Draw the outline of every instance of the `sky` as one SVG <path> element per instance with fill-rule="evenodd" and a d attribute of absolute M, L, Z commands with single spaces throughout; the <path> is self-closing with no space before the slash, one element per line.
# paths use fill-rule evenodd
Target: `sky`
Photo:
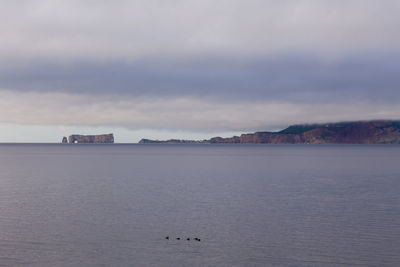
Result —
<path fill-rule="evenodd" d="M 201 0 L 113 0 L 3 0 L 0 12 L 0 142 L 60 142 L 63 136 L 74 134 L 87 134 L 114 133 L 116 143 L 138 142 L 141 138 L 166 139 L 172 138 L 199 139 L 258 131 L 276 131 L 293 124 L 379 119 L 400 119 L 400 15 L 400 1 L 396 0 Z"/>

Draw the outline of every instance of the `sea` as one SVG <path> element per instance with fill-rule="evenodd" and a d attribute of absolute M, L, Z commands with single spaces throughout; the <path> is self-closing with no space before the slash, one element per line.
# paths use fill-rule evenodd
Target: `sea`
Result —
<path fill-rule="evenodd" d="M 400 266 L 400 145 L 218 145 L 194 144 L 182 145 L 118 144 L 106 145 L 84 144 L 67 145 L 57 144 L 0 144 L 0 266 Z"/>

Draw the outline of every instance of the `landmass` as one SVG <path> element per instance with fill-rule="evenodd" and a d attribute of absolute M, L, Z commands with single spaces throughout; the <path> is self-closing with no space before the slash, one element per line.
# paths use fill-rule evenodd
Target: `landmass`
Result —
<path fill-rule="evenodd" d="M 79 135 L 75 134 L 68 137 L 68 142 L 66 137 L 63 137 L 62 142 L 64 144 L 84 143 L 103 144 L 109 144 L 114 143 L 114 137 L 112 133 L 111 134 L 91 135 Z"/>
<path fill-rule="evenodd" d="M 215 137 L 208 140 L 197 141 L 187 140 L 181 140 L 173 139 L 165 141 L 143 139 L 138 143 L 145 144 L 152 144 L 150 143 L 165 144 L 200 143 L 205 144 L 216 144 L 220 143 L 225 144 L 400 144 L 400 121 L 386 120 L 375 120 L 371 121 L 365 121 L 345 122 L 318 124 L 308 124 L 294 125 L 278 132 L 271 132 L 265 131 L 252 133 L 248 133 L 226 138 L 220 137 Z"/>
<path fill-rule="evenodd" d="M 182 140 L 178 139 L 160 140 L 142 139 L 139 142 L 139 144 L 194 144 L 209 143 L 209 141 L 207 140 L 197 141 L 199 140 Z"/>

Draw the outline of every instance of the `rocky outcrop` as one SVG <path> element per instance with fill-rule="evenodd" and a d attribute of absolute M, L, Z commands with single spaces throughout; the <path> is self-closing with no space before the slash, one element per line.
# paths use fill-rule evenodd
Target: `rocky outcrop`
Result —
<path fill-rule="evenodd" d="M 68 137 L 68 141 L 70 144 L 77 143 L 88 143 L 105 144 L 114 143 L 114 137 L 112 133 L 111 134 L 93 135 L 71 135 Z"/>
<path fill-rule="evenodd" d="M 67 144 L 68 142 L 67 137 L 64 136 L 62 140 L 62 144 Z"/>

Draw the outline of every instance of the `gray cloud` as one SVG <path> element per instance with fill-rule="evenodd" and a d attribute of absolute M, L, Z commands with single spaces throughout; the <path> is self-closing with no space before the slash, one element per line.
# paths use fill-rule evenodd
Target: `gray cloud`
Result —
<path fill-rule="evenodd" d="M 332 1 L 310 0 L 220 0 L 216 1 L 174 0 L 167 1 L 155 0 L 136 1 L 118 0 L 113 1 L 75 0 L 39 0 L 25 1 L 3 0 L 0 12 L 0 32 L 2 39 L 0 46 L 0 58 L 20 60 L 40 58 L 70 60 L 74 59 L 121 60 L 135 60 L 149 56 L 170 56 L 181 57 L 211 53 L 219 54 L 224 53 L 240 55 L 244 57 L 266 55 L 296 50 L 302 50 L 323 55 L 329 58 L 353 51 L 368 51 L 375 50 L 398 51 L 400 40 L 398 32 L 400 21 L 398 14 L 400 2 L 396 0 L 340 0 Z"/>
<path fill-rule="evenodd" d="M 17 1 L 5 0 L 0 11 L 0 88 L 28 91 L 142 95 L 172 96 L 207 96 L 219 98 L 306 101 L 373 100 L 398 100 L 400 95 L 398 91 L 400 62 L 400 38 L 399 0 L 349 0 L 328 1 L 312 0 L 249 0 L 189 1 L 173 0 L 169 1 L 151 0 L 141 1 L 47 0 Z"/>
<path fill-rule="evenodd" d="M 262 99 L 305 102 L 318 100 L 324 102 L 364 100 L 396 101 L 400 100 L 400 92 L 398 88 L 400 81 L 400 55 L 385 55 L 363 54 L 348 56 L 334 62 L 326 62 L 311 55 L 291 55 L 271 57 L 266 59 L 248 60 L 206 56 L 202 58 L 181 60 L 163 59 L 142 60 L 130 63 L 114 62 L 78 62 L 66 64 L 38 61 L 12 67 L 0 66 L 0 87 L 21 91 L 62 92 L 92 94 L 122 94 L 136 96 L 161 96 L 172 97 L 176 96 L 211 97 L 229 99 Z"/>

